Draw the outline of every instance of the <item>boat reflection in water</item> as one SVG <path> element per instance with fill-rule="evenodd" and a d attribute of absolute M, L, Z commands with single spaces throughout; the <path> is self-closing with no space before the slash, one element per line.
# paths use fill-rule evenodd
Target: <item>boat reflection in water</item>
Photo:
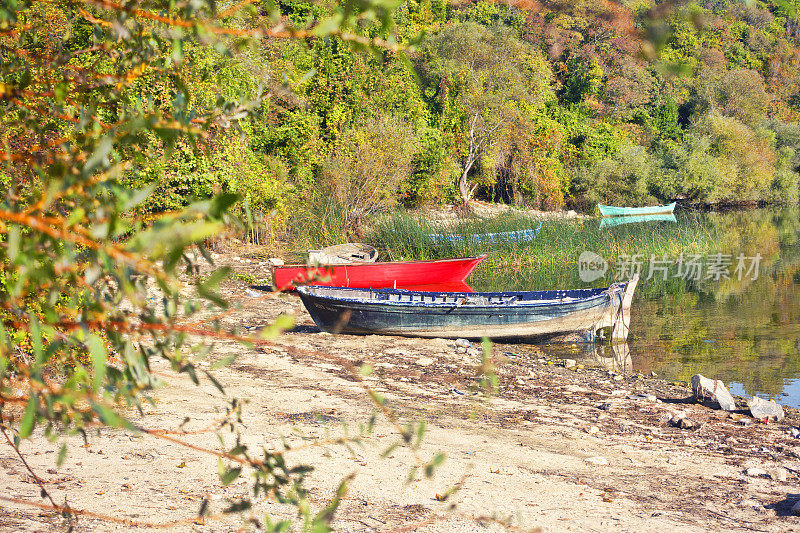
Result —
<path fill-rule="evenodd" d="M 634 370 L 630 347 L 627 342 L 612 344 L 586 343 L 553 343 L 542 346 L 541 351 L 553 359 L 571 358 L 587 366 L 603 368 L 607 370 L 619 373 L 632 373 Z"/>
<path fill-rule="evenodd" d="M 659 222 L 672 222 L 676 224 L 677 220 L 674 214 L 656 214 L 654 215 L 617 216 L 615 217 L 605 218 L 601 219 L 600 228 L 605 228 L 634 223 Z"/>

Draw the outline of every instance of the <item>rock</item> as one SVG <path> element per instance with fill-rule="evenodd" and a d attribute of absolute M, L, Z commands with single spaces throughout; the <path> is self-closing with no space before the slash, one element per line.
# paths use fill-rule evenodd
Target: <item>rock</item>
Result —
<path fill-rule="evenodd" d="M 612 410 L 620 404 L 620 402 L 611 400 L 606 401 L 602 402 L 601 403 L 597 405 L 597 408 L 601 410 L 608 411 Z"/>
<path fill-rule="evenodd" d="M 618 374 L 616 375 L 614 375 L 612 379 L 615 381 L 621 381 L 624 379 L 622 375 Z"/>
<path fill-rule="evenodd" d="M 669 424 L 673 417 L 673 413 L 664 413 L 659 418 L 658 422 L 663 425 L 664 424 Z"/>
<path fill-rule="evenodd" d="M 267 262 L 270 266 L 283 266 L 285 263 L 283 259 L 277 258 L 269 258 Z"/>
<path fill-rule="evenodd" d="M 433 359 L 429 357 L 420 357 L 415 363 L 420 366 L 426 367 L 431 365 L 434 363 L 434 359 Z"/>
<path fill-rule="evenodd" d="M 723 410 L 732 411 L 736 409 L 735 401 L 721 380 L 713 380 L 705 377 L 699 374 L 695 374 L 691 380 L 692 388 L 694 396 L 700 403 L 704 403 L 710 400 L 717 403 Z"/>
<path fill-rule="evenodd" d="M 575 367 L 577 363 L 576 360 L 572 359 L 563 359 L 562 362 L 562 366 L 566 368 L 570 368 Z"/>
<path fill-rule="evenodd" d="M 756 467 L 750 467 L 745 470 L 745 474 L 748 476 L 753 477 L 766 477 L 767 473 L 764 469 Z"/>
<path fill-rule="evenodd" d="M 673 426 L 682 429 L 692 429 L 700 426 L 698 423 L 690 418 L 688 418 L 685 412 L 681 411 L 674 414 L 668 423 Z"/>
<path fill-rule="evenodd" d="M 746 499 L 739 502 L 738 506 L 746 508 L 758 508 L 762 507 L 761 503 L 755 500 L 750 499 Z"/>
<path fill-rule="evenodd" d="M 581 370 L 585 369 L 585 365 L 581 364 L 577 364 L 575 368 L 577 370 Z"/>
<path fill-rule="evenodd" d="M 792 426 L 789 430 L 789 434 L 793 437 L 796 438 L 800 437 L 800 429 L 793 427 Z"/>
<path fill-rule="evenodd" d="M 456 346 L 460 346 L 464 348 L 467 348 L 471 346 L 471 344 L 469 340 L 461 338 L 460 338 L 455 341 Z"/>
<path fill-rule="evenodd" d="M 630 395 L 626 398 L 633 400 L 651 401 L 654 402 L 657 400 L 657 397 L 651 394 L 632 394 L 634 395 Z"/>
<path fill-rule="evenodd" d="M 456 350 L 456 353 L 465 354 L 467 353 L 467 349 L 462 346 L 457 346 L 455 350 Z"/>
<path fill-rule="evenodd" d="M 595 425 L 591 426 L 587 429 L 587 433 L 591 434 L 595 434 L 599 432 L 600 430 L 598 426 L 593 426 Z"/>
<path fill-rule="evenodd" d="M 792 507 L 790 511 L 791 514 L 796 515 L 800 515 L 800 500 L 798 500 Z"/>
<path fill-rule="evenodd" d="M 471 347 L 466 349 L 466 354 L 471 357 L 480 357 L 483 353 L 481 349 L 475 347 Z"/>
<path fill-rule="evenodd" d="M 759 420 L 774 420 L 778 421 L 782 420 L 785 416 L 783 408 L 773 400 L 764 400 L 758 397 L 754 397 L 748 402 L 748 406 L 753 417 Z"/>
<path fill-rule="evenodd" d="M 768 469 L 767 474 L 772 480 L 780 482 L 786 482 L 788 474 L 788 472 L 785 468 L 779 467 Z"/>
<path fill-rule="evenodd" d="M 753 420 L 743 418 L 738 420 L 738 423 L 743 426 L 748 427 L 752 425 L 753 424 Z"/>
<path fill-rule="evenodd" d="M 595 465 L 600 466 L 604 466 L 609 464 L 607 459 L 605 457 L 601 456 L 593 456 L 595 457 L 590 457 L 585 459 L 585 462 Z"/>

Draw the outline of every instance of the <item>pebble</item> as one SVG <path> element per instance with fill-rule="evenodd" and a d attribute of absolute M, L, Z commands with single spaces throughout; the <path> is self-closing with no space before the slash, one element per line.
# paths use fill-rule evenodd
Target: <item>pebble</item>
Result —
<path fill-rule="evenodd" d="M 599 432 L 600 430 L 598 426 L 593 426 L 595 425 L 591 426 L 587 429 L 587 433 L 591 434 L 595 434 Z"/>
<path fill-rule="evenodd" d="M 692 429 L 699 426 L 697 422 L 687 417 L 686 412 L 680 411 L 673 415 L 669 422 L 673 426 L 682 429 Z"/>
<path fill-rule="evenodd" d="M 792 426 L 789 430 L 789 434 L 793 437 L 796 438 L 800 437 L 800 429 L 793 427 Z"/>
<path fill-rule="evenodd" d="M 432 365 L 435 361 L 431 358 L 427 357 L 423 357 L 418 359 L 415 363 L 420 366 L 426 367 Z"/>
<path fill-rule="evenodd" d="M 464 354 L 467 353 L 467 349 L 462 346 L 457 346 L 455 350 L 456 350 L 456 353 Z"/>
<path fill-rule="evenodd" d="M 585 459 L 585 462 L 595 465 L 600 466 L 604 466 L 609 464 L 608 460 L 605 457 L 601 456 L 593 456 L 595 457 L 590 457 Z"/>
<path fill-rule="evenodd" d="M 737 505 L 741 507 L 758 508 L 762 507 L 761 503 L 755 500 L 751 499 L 746 499 L 739 502 Z"/>
<path fill-rule="evenodd" d="M 610 411 L 611 410 L 619 405 L 619 401 L 608 400 L 610 401 L 604 401 L 597 405 L 598 409 L 606 411 Z"/>
<path fill-rule="evenodd" d="M 283 259 L 277 258 L 269 258 L 267 262 L 270 266 L 282 266 L 285 264 Z"/>
<path fill-rule="evenodd" d="M 471 347 L 466 349 L 465 353 L 469 356 L 474 357 L 480 357 L 482 354 L 482 350 L 478 348 L 474 347 Z"/>
<path fill-rule="evenodd" d="M 572 359 L 563 359 L 562 362 L 562 366 L 566 368 L 570 368 L 575 367 L 577 363 L 576 360 Z"/>
<path fill-rule="evenodd" d="M 627 396 L 628 399 L 633 400 L 640 400 L 656 402 L 657 398 L 655 395 L 650 394 L 635 394 Z"/>
<path fill-rule="evenodd" d="M 461 346 L 459 347 L 467 348 L 471 346 L 471 344 L 469 340 L 461 338 L 460 338 L 455 341 L 456 346 Z"/>
<path fill-rule="evenodd" d="M 788 472 L 785 468 L 779 467 L 774 468 L 770 469 L 766 472 L 772 480 L 780 482 L 787 482 Z"/>
<path fill-rule="evenodd" d="M 748 476 L 753 477 L 766 477 L 767 473 L 764 469 L 756 467 L 750 467 L 745 470 L 745 474 Z"/>
<path fill-rule="evenodd" d="M 614 381 L 621 381 L 624 379 L 622 375 L 618 374 L 616 375 L 614 375 L 613 378 Z"/>

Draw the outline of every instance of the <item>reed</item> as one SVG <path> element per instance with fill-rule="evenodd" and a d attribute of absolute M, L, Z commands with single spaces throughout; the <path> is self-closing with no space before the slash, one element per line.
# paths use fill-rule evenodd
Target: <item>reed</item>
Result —
<path fill-rule="evenodd" d="M 366 240 L 381 250 L 388 260 L 427 259 L 473 256 L 485 253 L 489 255 L 468 280 L 476 290 L 537 290 L 558 287 L 587 286 L 579 279 L 578 258 L 583 251 L 594 251 L 609 262 L 610 274 L 594 285 L 599 286 L 615 277 L 614 270 L 620 258 L 639 254 L 646 263 L 651 257 L 675 259 L 681 254 L 705 254 L 715 249 L 719 241 L 713 226 L 704 223 L 702 216 L 692 213 L 680 213 L 677 222 L 640 223 L 600 229 L 599 219 L 541 219 L 534 216 L 508 214 L 489 219 L 467 219 L 449 227 L 429 220 L 421 215 L 399 212 L 374 220 Z M 486 233 L 502 233 L 536 228 L 541 220 L 543 224 L 538 236 L 529 241 L 501 240 L 482 242 L 471 240 L 468 236 Z M 430 234 L 450 234 L 465 237 L 459 241 L 438 243 L 431 239 Z"/>

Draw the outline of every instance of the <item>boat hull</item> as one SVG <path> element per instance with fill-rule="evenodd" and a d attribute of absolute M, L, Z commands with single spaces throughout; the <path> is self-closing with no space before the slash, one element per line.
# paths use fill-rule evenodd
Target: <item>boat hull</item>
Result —
<path fill-rule="evenodd" d="M 432 234 L 428 235 L 428 239 L 435 244 L 490 243 L 506 242 L 513 243 L 521 243 L 530 241 L 538 236 L 543 225 L 541 221 L 537 228 L 506 232 L 465 235 L 453 234 Z"/>
<path fill-rule="evenodd" d="M 640 207 L 620 207 L 614 206 L 598 205 L 600 212 L 602 216 L 625 216 L 648 215 L 672 214 L 676 205 L 676 201 L 667 205 Z"/>
<path fill-rule="evenodd" d="M 297 286 L 307 284 L 338 287 L 367 288 L 375 288 L 416 287 L 429 286 L 433 289 L 448 284 L 452 287 L 465 288 L 464 280 L 487 255 L 469 258 L 421 261 L 367 263 L 311 267 L 304 265 L 291 265 L 274 267 L 274 285 L 279 290 L 294 290 Z"/>
<path fill-rule="evenodd" d="M 348 292 L 348 289 L 326 289 L 322 287 L 302 287 L 298 291 L 305 306 L 319 328 L 330 333 L 374 334 L 448 338 L 479 338 L 486 337 L 498 339 L 543 337 L 573 332 L 586 332 L 593 339 L 596 327 L 611 315 L 616 296 L 624 290 L 623 284 L 604 289 L 587 289 L 571 291 L 512 292 L 498 293 L 423 293 L 412 291 L 378 291 L 366 298 L 362 297 L 367 291 Z M 515 299 L 524 303 L 514 305 Z"/>

